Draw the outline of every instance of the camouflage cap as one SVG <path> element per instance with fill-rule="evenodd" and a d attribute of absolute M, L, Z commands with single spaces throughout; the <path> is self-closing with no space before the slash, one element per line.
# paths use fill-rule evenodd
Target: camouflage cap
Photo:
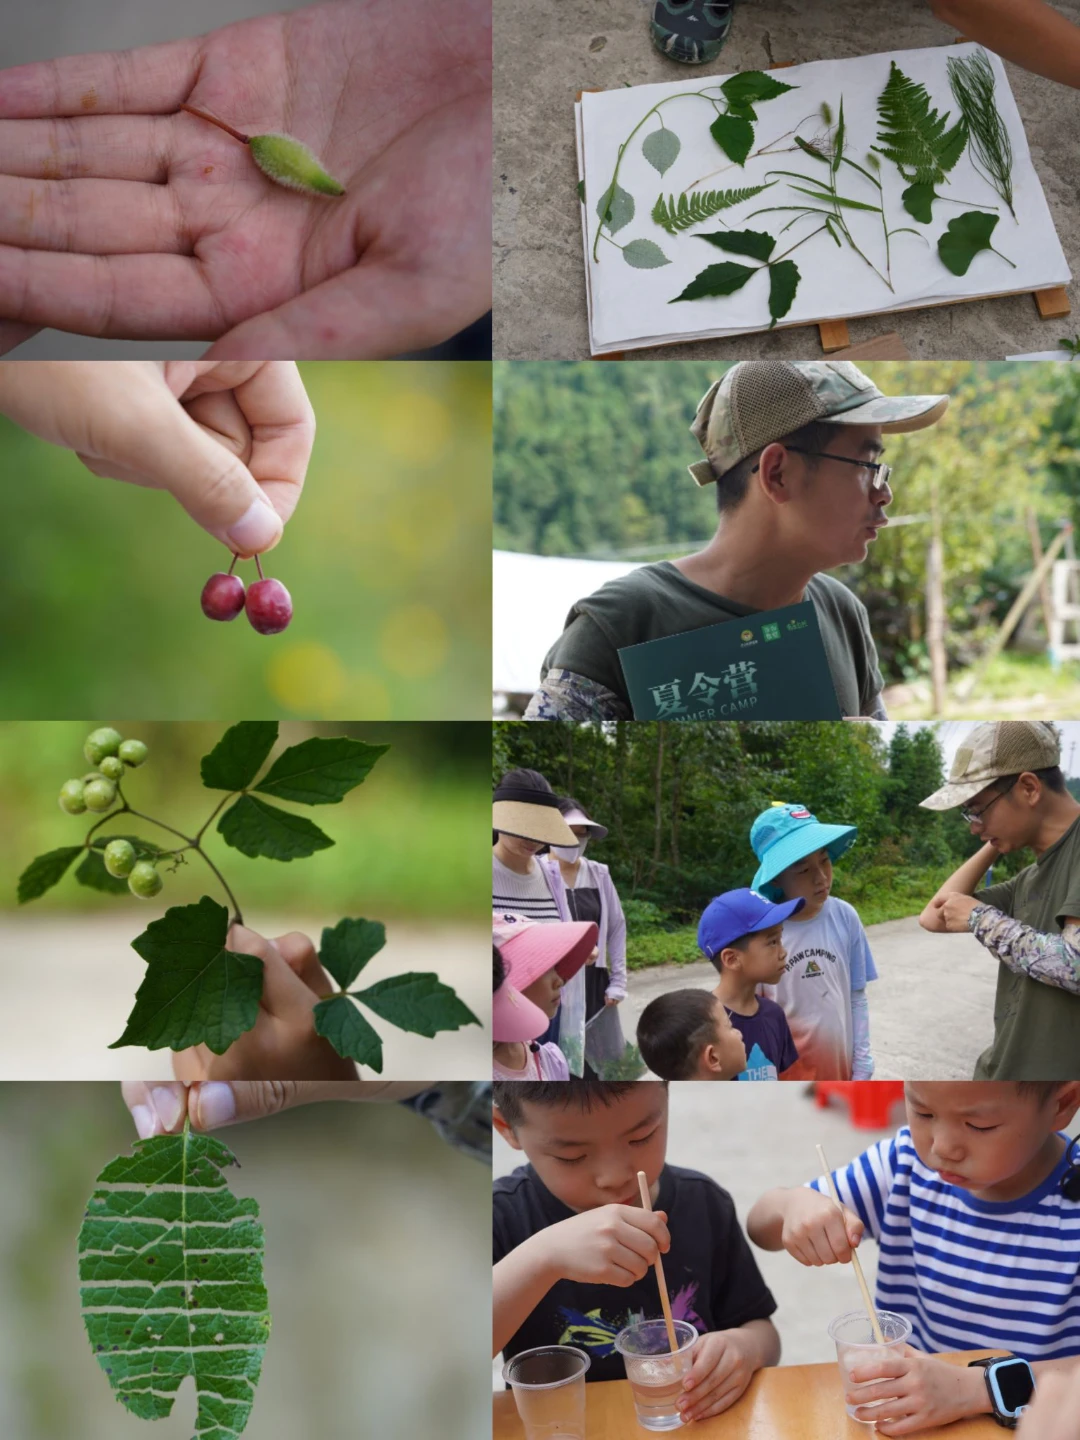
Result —
<path fill-rule="evenodd" d="M 919 804 L 925 808 L 942 811 L 963 805 L 995 780 L 1008 776 L 1054 767 L 1060 763 L 1060 746 L 1058 737 L 1052 726 L 1045 722 L 1019 721 L 998 721 L 979 724 L 970 733 L 956 752 L 947 784 Z"/>
<path fill-rule="evenodd" d="M 743 361 L 736 364 L 702 397 L 691 430 L 708 457 L 688 467 L 699 487 L 713 482 L 748 455 L 813 421 L 857 425 L 881 425 L 884 434 L 912 431 L 933 425 L 944 415 L 949 403 L 948 395 L 885 396 L 857 366 L 847 361 L 786 362 Z"/>

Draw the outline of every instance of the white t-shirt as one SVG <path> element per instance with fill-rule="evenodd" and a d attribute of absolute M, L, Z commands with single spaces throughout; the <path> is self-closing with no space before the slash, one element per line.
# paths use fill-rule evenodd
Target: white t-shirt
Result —
<path fill-rule="evenodd" d="M 799 1057 L 807 1069 L 799 1078 L 830 1080 L 851 1080 L 854 1040 L 851 992 L 864 989 L 868 980 L 878 978 L 865 930 L 853 906 L 831 895 L 817 916 L 807 922 L 791 918 L 783 926 L 782 942 L 787 953 L 785 974 L 777 985 L 760 987 L 762 993 L 777 1001 L 785 1012 Z"/>

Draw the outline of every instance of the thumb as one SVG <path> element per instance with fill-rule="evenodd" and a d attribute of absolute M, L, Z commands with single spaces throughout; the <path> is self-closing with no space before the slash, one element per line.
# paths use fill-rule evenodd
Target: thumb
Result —
<path fill-rule="evenodd" d="M 864 1227 L 861 1220 L 849 1212 L 845 1211 L 847 1237 L 852 1248 L 857 1248 L 864 1234 Z"/>
<path fill-rule="evenodd" d="M 270 1014 L 283 1019 L 293 1017 L 298 1010 L 309 1013 L 314 1004 L 311 992 L 303 979 L 296 974 L 273 943 L 247 927 L 234 924 L 230 929 L 227 943 L 230 951 L 257 957 L 263 961 L 263 987 L 261 1001 L 262 1008 Z M 296 937 L 288 936 L 290 942 Z"/>
<path fill-rule="evenodd" d="M 259 1119 L 302 1105 L 323 1101 L 356 1101 L 380 1099 L 392 1100 L 407 1096 L 422 1087 L 417 1084 L 349 1081 L 319 1082 L 304 1081 L 230 1082 L 207 1081 L 193 1085 L 188 1095 L 188 1111 L 197 1130 L 208 1131 L 233 1124 Z"/>

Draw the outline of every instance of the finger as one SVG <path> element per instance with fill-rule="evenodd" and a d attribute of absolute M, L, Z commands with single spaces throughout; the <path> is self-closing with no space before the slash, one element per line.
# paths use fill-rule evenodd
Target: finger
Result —
<path fill-rule="evenodd" d="M 283 522 L 287 522 L 294 511 L 303 488 L 315 438 L 315 415 L 297 366 L 292 360 L 264 363 L 249 381 L 236 388 L 236 399 L 252 433 L 252 447 L 249 468 Z"/>
<path fill-rule="evenodd" d="M 320 963 L 312 941 L 300 932 L 293 932 L 279 937 L 275 937 L 272 943 L 285 962 L 299 979 L 318 996 L 324 998 L 335 993 L 335 987 Z"/>
<path fill-rule="evenodd" d="M 163 114 L 175 112 L 188 98 L 197 81 L 202 49 L 199 39 L 184 39 L 126 51 L 93 53 L 27 64 L 0 71 L 0 118 L 35 118 L 45 116 L 79 116 L 89 114 Z"/>
<path fill-rule="evenodd" d="M 8 176 L 53 180 L 77 179 L 86 177 L 162 184 L 168 179 L 175 134 L 175 121 L 171 118 L 91 115 L 75 120 L 54 119 L 0 120 L 0 169 Z"/>
<path fill-rule="evenodd" d="M 175 1077 L 189 1086 L 192 1082 L 204 1079 L 210 1074 L 211 1064 L 215 1058 L 205 1045 L 198 1045 L 173 1054 L 173 1068 Z"/>
<path fill-rule="evenodd" d="M 122 1096 L 131 1114 L 140 1138 L 177 1132 L 183 1125 L 187 1112 L 187 1089 L 182 1083 L 165 1083 L 123 1082 Z"/>
<path fill-rule="evenodd" d="M 911 1413 L 903 1413 L 890 1408 L 883 1415 L 880 1409 L 870 1410 L 866 1415 L 860 1416 L 856 1408 L 856 1417 L 866 1423 L 876 1423 L 877 1432 L 889 1436 L 898 1436 L 912 1433 L 926 1427 L 928 1421 L 916 1410 Z"/>
<path fill-rule="evenodd" d="M 896 1394 L 896 1378 L 906 1374 L 909 1368 L 907 1357 L 890 1355 L 879 1360 L 869 1361 L 861 1365 L 853 1366 L 849 1372 L 849 1377 L 852 1383 L 860 1384 L 887 1379 L 892 1386 L 892 1394 Z"/>
<path fill-rule="evenodd" d="M 355 1101 L 363 1098 L 360 1092 L 365 1088 L 360 1082 L 238 1081 L 231 1082 L 209 1081 L 192 1086 L 189 1103 L 194 1128 L 205 1131 L 260 1118 L 302 1105 L 324 1101 Z"/>
<path fill-rule="evenodd" d="M 0 244 L 84 255 L 193 254 L 192 242 L 184 232 L 173 189 L 168 186 L 99 179 L 60 180 L 28 180 L 0 175 Z"/>
<path fill-rule="evenodd" d="M 295 1020 L 302 1011 L 310 1012 L 314 1007 L 311 992 L 291 970 L 273 944 L 245 926 L 233 925 L 230 930 L 227 943 L 232 952 L 255 956 L 263 961 L 263 982 L 261 1006 L 267 1013 L 281 1019 Z"/>
<path fill-rule="evenodd" d="M 695 1402 L 692 1408 L 684 1412 L 686 1417 L 695 1420 L 701 1420 L 722 1413 L 738 1400 L 746 1388 L 741 1382 L 737 1381 L 716 1392 L 710 1393 L 706 1403 Z"/>
<path fill-rule="evenodd" d="M 245 464 L 249 464 L 252 444 L 251 431 L 232 392 L 225 391 L 214 394 L 200 395 L 189 401 L 182 401 L 183 408 L 196 423 L 213 438 L 226 447 Z"/>
<path fill-rule="evenodd" d="M 738 1356 L 732 1349 L 718 1348 L 715 1340 L 710 1346 L 701 1348 L 695 1353 L 693 1362 L 685 1382 L 686 1388 L 695 1392 L 694 1400 L 707 1393 L 729 1376 L 738 1364 Z"/>

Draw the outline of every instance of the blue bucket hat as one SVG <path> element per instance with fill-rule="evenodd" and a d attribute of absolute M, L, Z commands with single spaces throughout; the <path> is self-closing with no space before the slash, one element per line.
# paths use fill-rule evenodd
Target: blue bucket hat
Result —
<path fill-rule="evenodd" d="M 776 905 L 750 889 L 743 888 L 727 892 L 713 899 L 702 914 L 698 929 L 698 947 L 711 960 L 734 941 L 742 937 L 780 924 L 805 905 L 803 897 Z"/>
<path fill-rule="evenodd" d="M 779 897 L 781 893 L 772 882 L 788 867 L 821 849 L 826 849 L 834 861 L 847 851 L 855 841 L 858 827 L 821 824 L 805 806 L 798 804 L 774 804 L 757 816 L 751 827 L 750 842 L 760 863 L 751 885 L 753 889 L 769 897 Z"/>

